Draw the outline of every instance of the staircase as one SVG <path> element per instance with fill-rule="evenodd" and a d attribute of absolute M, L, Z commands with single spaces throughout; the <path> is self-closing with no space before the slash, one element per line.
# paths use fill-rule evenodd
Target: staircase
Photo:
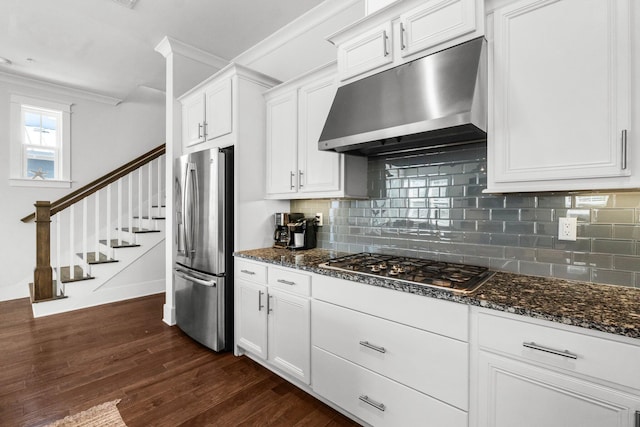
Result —
<path fill-rule="evenodd" d="M 166 192 L 164 185 L 165 167 L 164 144 L 53 203 L 40 201 L 35 204 L 36 212 L 21 219 L 26 222 L 36 219 L 36 265 L 33 282 L 30 287 L 34 317 L 38 317 L 161 292 L 165 289 L 164 269 L 165 213 L 164 203 Z"/>

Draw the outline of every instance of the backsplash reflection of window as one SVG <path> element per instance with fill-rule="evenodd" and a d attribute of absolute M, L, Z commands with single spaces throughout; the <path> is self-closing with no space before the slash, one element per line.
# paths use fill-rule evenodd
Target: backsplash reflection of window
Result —
<path fill-rule="evenodd" d="M 413 155 L 370 158 L 368 182 L 370 200 L 300 200 L 291 202 L 291 212 L 304 212 L 309 216 L 323 211 L 325 225 L 319 229 L 318 247 L 348 252 L 381 252 L 487 266 L 493 269 L 531 275 L 548 276 L 601 283 L 640 287 L 640 192 L 554 193 L 529 193 L 498 195 L 483 194 L 486 184 L 486 148 L 481 144 L 449 151 Z M 577 242 L 557 240 L 558 217 L 576 217 L 578 222 Z"/>

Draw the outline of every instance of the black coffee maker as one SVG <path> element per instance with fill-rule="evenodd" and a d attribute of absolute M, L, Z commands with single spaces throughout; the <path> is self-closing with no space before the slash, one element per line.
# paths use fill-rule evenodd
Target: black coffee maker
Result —
<path fill-rule="evenodd" d="M 293 242 L 290 232 L 289 224 L 297 222 L 305 218 L 303 213 L 275 213 L 274 247 L 283 248 L 288 248 Z"/>
<path fill-rule="evenodd" d="M 288 227 L 289 229 L 290 240 L 289 249 L 311 249 L 316 247 L 317 241 L 317 219 L 315 218 L 303 218 L 294 223 L 289 223 Z"/>

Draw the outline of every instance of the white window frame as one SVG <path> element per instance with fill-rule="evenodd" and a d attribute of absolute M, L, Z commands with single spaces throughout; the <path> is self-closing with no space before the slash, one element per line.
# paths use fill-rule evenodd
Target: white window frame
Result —
<path fill-rule="evenodd" d="M 36 187 L 71 188 L 71 172 L 70 157 L 71 133 L 70 126 L 71 104 L 52 101 L 22 95 L 12 94 L 10 102 L 11 118 L 10 153 L 10 185 L 15 186 Z M 59 111 L 61 115 L 61 122 L 58 130 L 61 134 L 61 145 L 58 149 L 60 154 L 57 158 L 56 168 L 59 175 L 56 179 L 31 179 L 24 176 L 24 165 L 26 164 L 25 151 L 22 140 L 24 134 L 22 111 L 23 106 L 53 111 Z"/>

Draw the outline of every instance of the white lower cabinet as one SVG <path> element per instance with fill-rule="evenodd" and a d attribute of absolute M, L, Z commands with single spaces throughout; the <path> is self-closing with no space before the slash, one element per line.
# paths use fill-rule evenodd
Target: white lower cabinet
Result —
<path fill-rule="evenodd" d="M 308 295 L 311 276 L 279 268 L 241 260 L 236 260 L 235 309 L 236 353 L 247 352 L 264 360 L 278 370 L 305 384 L 310 384 L 310 300 Z M 272 276 L 278 278 L 274 281 L 289 288 L 284 290 L 276 285 L 270 285 Z M 264 279 L 263 284 L 254 281 Z M 260 273 L 266 271 L 265 276 Z"/>
<path fill-rule="evenodd" d="M 527 319 L 494 314 L 488 311 L 481 311 L 477 317 L 477 388 L 474 394 L 477 398 L 477 411 L 472 412 L 472 425 L 476 427 L 538 427 L 638 427 L 640 414 L 640 346 L 617 339 L 613 336 L 611 340 L 591 334 L 557 328 L 547 322 L 534 322 Z"/>
<path fill-rule="evenodd" d="M 467 425 L 467 413 L 452 407 L 368 369 L 334 355 L 324 350 L 314 346 L 312 355 L 313 363 L 313 387 L 314 391 L 364 421 L 374 426 L 438 426 L 455 427 Z"/>
<path fill-rule="evenodd" d="M 312 308 L 312 387 L 315 392 L 369 424 L 376 426 L 414 426 L 418 425 L 462 427 L 468 425 L 468 386 L 469 349 L 467 341 L 468 307 L 457 304 L 323 276 L 314 276 Z M 434 331 L 429 329 L 431 322 L 426 319 L 439 312 L 439 322 L 433 322 Z M 464 340 L 452 338 L 448 333 L 458 336 Z"/>

